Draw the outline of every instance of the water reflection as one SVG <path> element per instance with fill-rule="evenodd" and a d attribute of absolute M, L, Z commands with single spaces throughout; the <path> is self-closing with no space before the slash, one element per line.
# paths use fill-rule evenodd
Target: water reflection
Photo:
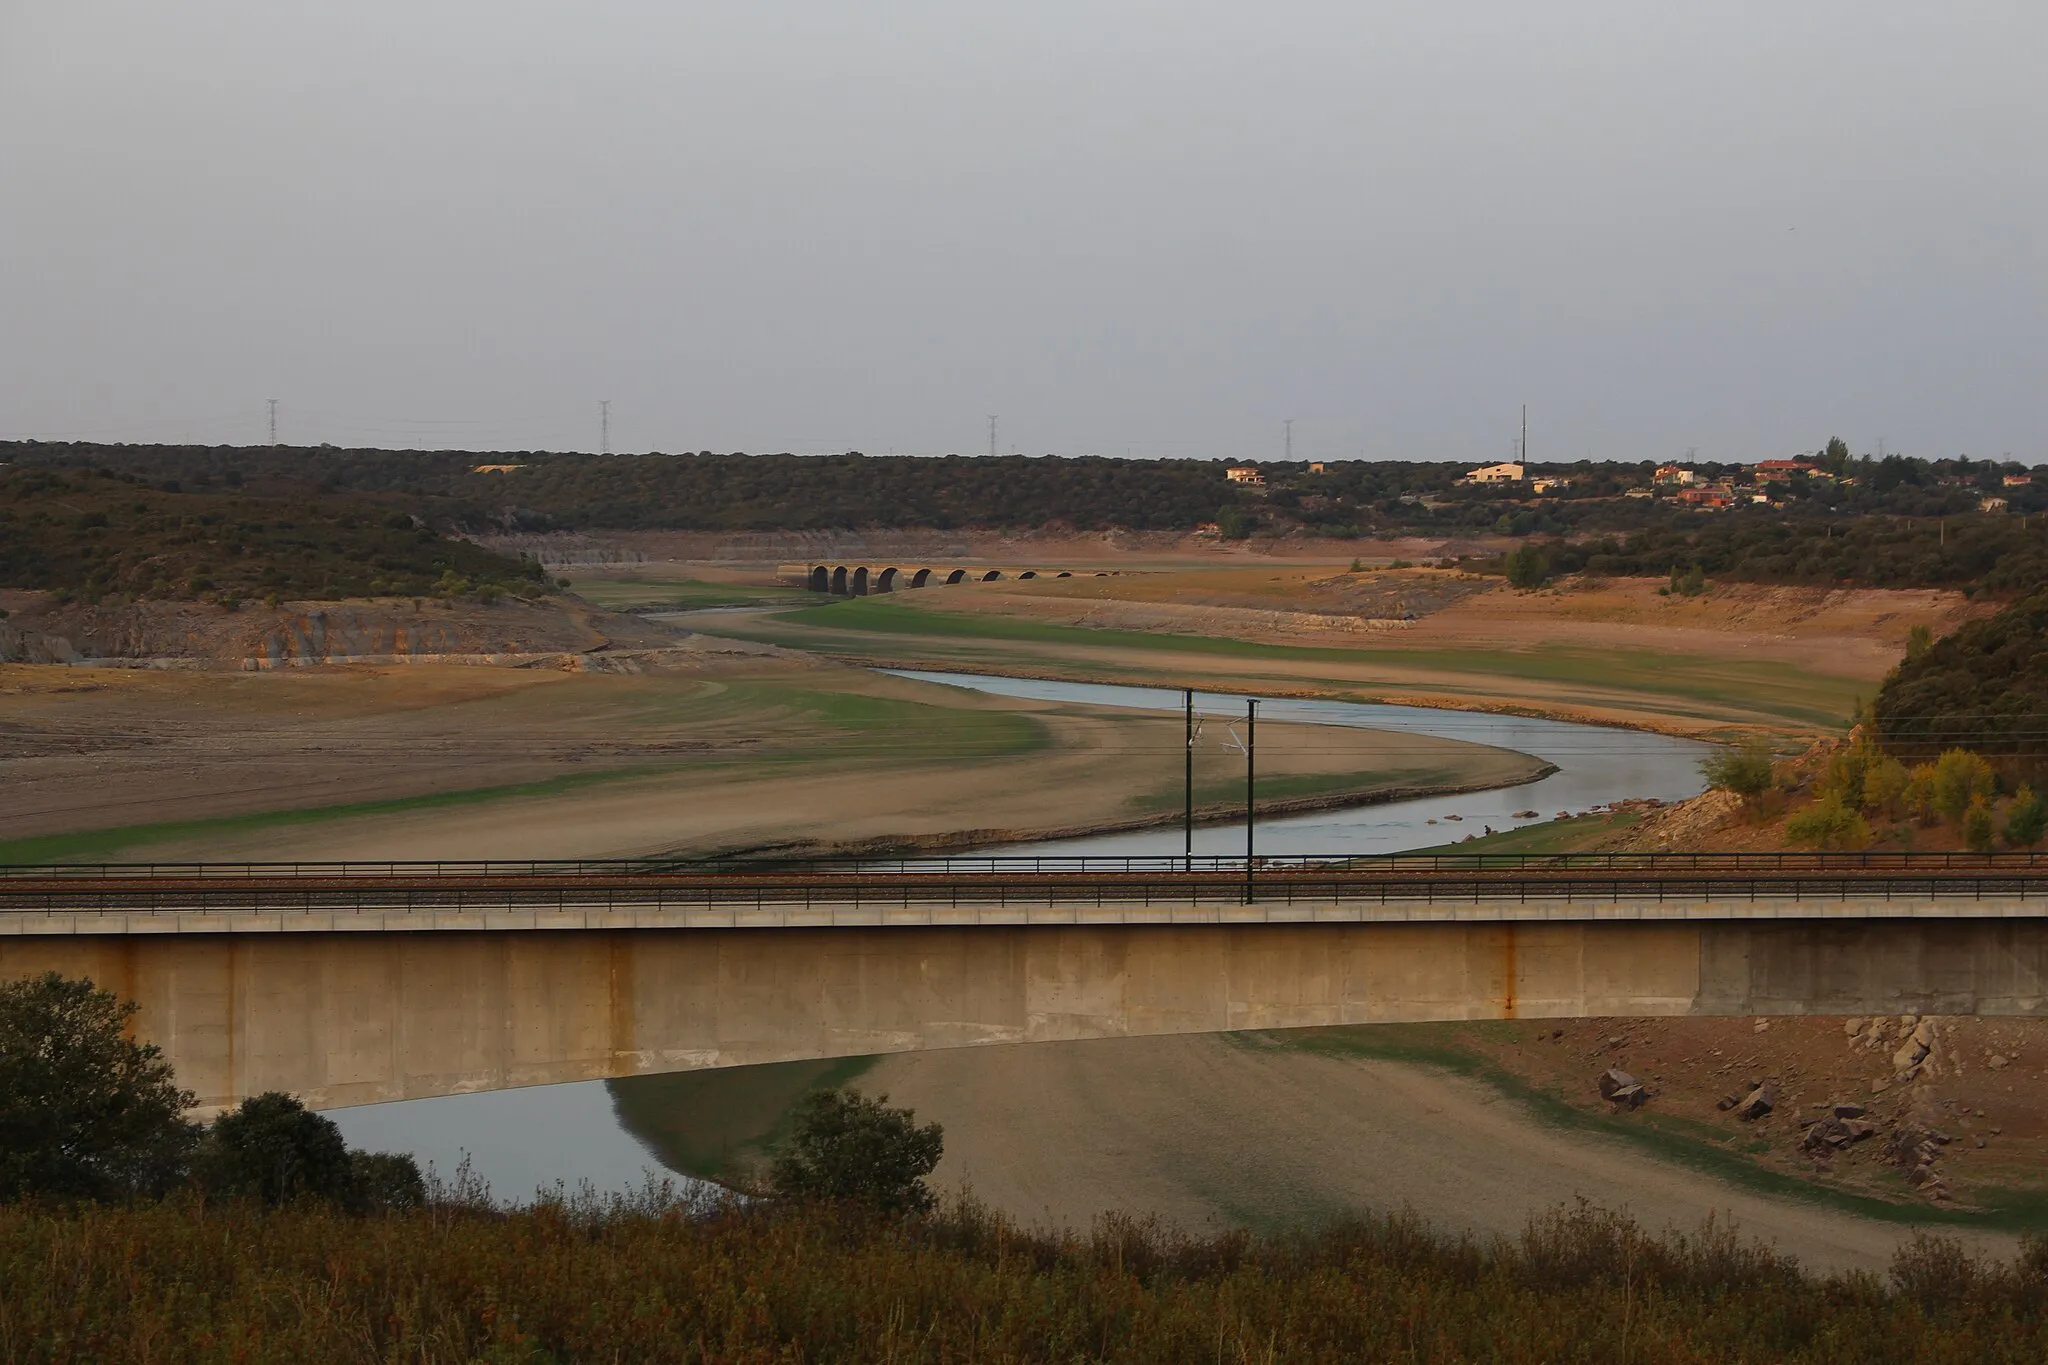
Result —
<path fill-rule="evenodd" d="M 572 1189 L 585 1180 L 601 1191 L 622 1191 L 640 1187 L 650 1173 L 668 1177 L 660 1162 L 619 1124 L 606 1084 L 600 1081 L 539 1086 L 343 1108 L 326 1112 L 352 1146 L 378 1151 L 410 1152 L 425 1171 L 430 1162 L 438 1176 L 450 1180 L 465 1157 L 498 1200 L 522 1202 L 559 1181 Z"/>

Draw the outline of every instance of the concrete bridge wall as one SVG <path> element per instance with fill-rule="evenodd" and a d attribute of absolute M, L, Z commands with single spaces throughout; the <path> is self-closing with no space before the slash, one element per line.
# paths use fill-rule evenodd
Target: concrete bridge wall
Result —
<path fill-rule="evenodd" d="M 65 931 L 0 935 L 0 978 L 51 970 L 87 976 L 141 1004 L 138 1032 L 162 1045 L 209 1110 L 267 1089 L 289 1089 L 321 1107 L 651 1072 L 992 1043 L 1407 1021 L 1598 1016 L 1909 1013 L 2019 1015 L 2048 1014 L 2048 921 L 1979 904 L 1987 918 L 1690 918 L 1484 922 L 1449 914 L 1389 921 L 779 928 L 451 928 L 404 931 L 285 920 L 229 932 Z"/>

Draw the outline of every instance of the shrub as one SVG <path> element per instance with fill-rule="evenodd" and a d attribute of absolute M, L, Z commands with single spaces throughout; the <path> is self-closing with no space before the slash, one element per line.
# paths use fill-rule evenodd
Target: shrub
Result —
<path fill-rule="evenodd" d="M 935 1123 L 917 1127 L 911 1110 L 888 1108 L 886 1093 L 869 1100 L 853 1090 L 813 1092 L 799 1105 L 791 1147 L 774 1161 L 770 1179 L 775 1192 L 786 1197 L 858 1202 L 888 1213 L 929 1210 L 937 1201 L 922 1179 L 935 1168 L 943 1150 L 943 1129 Z"/>
<path fill-rule="evenodd" d="M 1549 565 L 1543 554 L 1534 545 L 1523 543 L 1505 557 L 1504 568 L 1508 584 L 1519 589 L 1530 589 L 1541 587 L 1549 577 Z"/>
<path fill-rule="evenodd" d="M 1862 806 L 1865 811 L 1894 819 L 1900 813 L 1910 781 L 1910 776 L 1904 764 L 1894 757 L 1880 754 L 1868 765 L 1863 777 Z"/>
<path fill-rule="evenodd" d="M 1865 782 L 1871 759 L 1869 748 L 1859 744 L 1836 750 L 1830 755 L 1818 786 L 1819 794 L 1833 796 L 1848 809 L 1861 809 L 1865 803 Z"/>
<path fill-rule="evenodd" d="M 362 1211 L 406 1212 L 424 1206 L 428 1200 L 425 1183 L 413 1157 L 409 1155 L 350 1150 L 351 1183 L 349 1203 Z"/>
<path fill-rule="evenodd" d="M 1870 843 L 1872 836 L 1869 826 L 1860 814 L 1843 804 L 1837 796 L 1829 794 L 1786 820 L 1786 839 L 1792 845 L 1834 851 L 1862 849 Z"/>
<path fill-rule="evenodd" d="M 350 1153 L 336 1125 L 284 1092 L 268 1092 L 248 1098 L 209 1129 L 196 1164 L 200 1184 L 213 1194 L 255 1198 L 267 1205 L 280 1205 L 311 1196 L 346 1203 L 354 1193 L 354 1171 Z"/>
<path fill-rule="evenodd" d="M 2038 844 L 2048 832 L 2048 804 L 2029 786 L 2022 786 L 2016 794 L 2015 799 L 2008 813 L 2003 837 L 2008 846 L 2015 848 L 2031 848 Z"/>
<path fill-rule="evenodd" d="M 125 1027 L 138 1008 L 85 980 L 71 980 L 54 973 L 0 985 L 0 1200 L 37 1196 L 61 1199 L 107 1199 L 159 1193 L 180 1180 L 195 1131 L 181 1116 L 195 1098 L 174 1085 L 171 1067 L 156 1047 L 127 1038 Z"/>
<path fill-rule="evenodd" d="M 1935 812 L 1951 822 L 1961 820 L 1974 801 L 1980 797 L 1988 798 L 1995 791 L 1995 775 L 1989 763 L 1979 755 L 1963 749 L 1951 749 L 1942 753 L 1934 765 L 1932 776 L 1932 805 Z"/>
<path fill-rule="evenodd" d="M 1772 786 L 1773 766 L 1771 749 L 1766 741 L 1753 738 L 1734 748 L 1719 749 L 1702 759 L 1698 770 L 1710 787 L 1731 792 L 1741 797 L 1745 803 L 1753 805 Z"/>
<path fill-rule="evenodd" d="M 1991 853 L 1996 845 L 1995 826 L 1991 809 L 1985 797 L 1979 796 L 1973 799 L 1963 818 L 1962 829 L 1965 844 L 1969 851 L 1980 853 Z"/>

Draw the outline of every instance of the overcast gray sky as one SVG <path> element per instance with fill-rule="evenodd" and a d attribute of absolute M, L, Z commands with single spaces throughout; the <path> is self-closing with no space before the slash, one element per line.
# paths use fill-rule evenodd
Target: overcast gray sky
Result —
<path fill-rule="evenodd" d="M 1547 0 L 1092 0 L 679 0 L 578 4 L 510 0 L 0 0 L 0 435 L 258 442 L 271 396 L 289 443 L 596 449 L 598 399 L 613 399 L 615 449 L 977 451 L 995 412 L 1005 452 L 1274 457 L 1288 417 L 1302 458 L 1501 458 L 1527 401 L 1534 458 L 1762 458 L 1843 436 L 1856 448 L 2048 460 L 2048 11 L 2042 0 Z"/>

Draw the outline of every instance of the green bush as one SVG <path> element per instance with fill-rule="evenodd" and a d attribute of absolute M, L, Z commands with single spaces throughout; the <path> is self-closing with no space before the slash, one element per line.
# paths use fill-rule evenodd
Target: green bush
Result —
<path fill-rule="evenodd" d="M 310 1197 L 346 1202 L 353 1191 L 353 1173 L 349 1149 L 334 1122 L 305 1108 L 294 1096 L 280 1092 L 268 1092 L 251 1097 L 217 1120 L 207 1132 L 195 1163 L 195 1173 L 202 1186 L 215 1195 L 255 1198 L 270 1206 Z"/>
<path fill-rule="evenodd" d="M 1543 553 L 1533 545 L 1525 542 L 1507 555 L 1504 561 L 1505 575 L 1510 586 L 1520 589 L 1533 589 L 1543 586 L 1549 576 L 1549 564 Z"/>
<path fill-rule="evenodd" d="M 923 1180 L 935 1167 L 943 1151 L 943 1129 L 935 1123 L 917 1127 L 912 1110 L 888 1108 L 886 1094 L 869 1099 L 852 1090 L 815 1091 L 799 1105 L 791 1145 L 773 1163 L 770 1180 L 776 1193 L 788 1198 L 857 1202 L 888 1213 L 929 1210 L 936 1200 Z"/>
<path fill-rule="evenodd" d="M 1861 804 L 1866 812 L 1893 818 L 1899 816 L 1911 778 L 1907 768 L 1896 758 L 1886 755 L 1876 755 L 1869 763 L 1863 775 Z"/>
<path fill-rule="evenodd" d="M 2016 794 L 2012 805 L 2008 812 L 2003 837 L 2008 846 L 2018 849 L 2029 849 L 2039 844 L 2048 831 L 2048 804 L 2029 786 L 2022 786 Z"/>
<path fill-rule="evenodd" d="M 1976 800 L 1992 796 L 1996 786 L 1995 772 L 1981 755 L 1962 749 L 1949 749 L 1941 754 L 1933 766 L 1931 799 L 1934 812 L 1950 822 L 1960 821 Z"/>
<path fill-rule="evenodd" d="M 1965 845 L 1971 852 L 1986 853 L 1994 851 L 1996 844 L 1996 829 L 1991 809 L 1985 796 L 1977 796 L 1971 803 L 1963 817 L 1962 829 Z"/>
<path fill-rule="evenodd" d="M 1843 804 L 1839 797 L 1829 794 L 1788 819 L 1786 823 L 1786 840 L 1795 846 L 1831 851 L 1851 851 L 1867 847 L 1872 838 L 1872 832 L 1861 814 Z"/>
<path fill-rule="evenodd" d="M 1716 749 L 1700 761 L 1699 772 L 1711 788 L 1728 791 L 1740 796 L 1746 803 L 1753 804 L 1770 790 L 1773 780 L 1773 758 L 1769 742 L 1753 738 L 1736 747 Z"/>

